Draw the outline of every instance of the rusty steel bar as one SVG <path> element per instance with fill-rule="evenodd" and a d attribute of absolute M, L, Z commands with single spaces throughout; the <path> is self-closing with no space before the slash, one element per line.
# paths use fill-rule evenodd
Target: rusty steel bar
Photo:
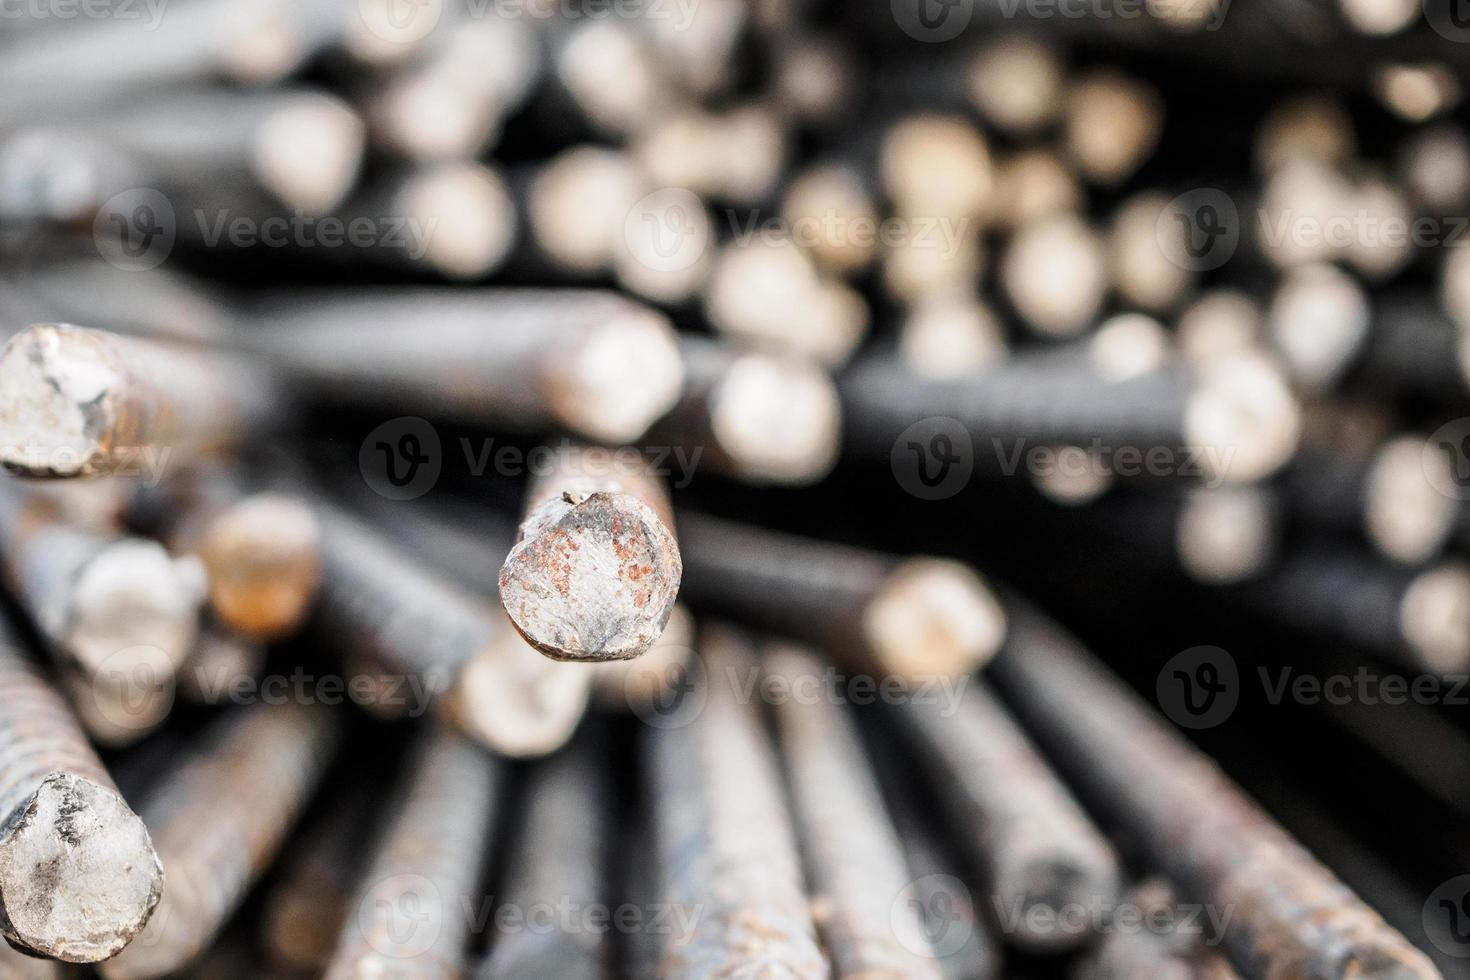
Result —
<path fill-rule="evenodd" d="M 598 665 L 593 682 L 593 696 L 600 709 L 615 713 L 632 713 L 642 718 L 674 709 L 682 686 L 690 676 L 690 662 L 694 656 L 695 620 L 684 605 L 676 603 L 664 631 L 649 651 L 635 660 L 611 661 Z"/>
<path fill-rule="evenodd" d="M 797 687 L 814 681 L 819 686 L 822 664 L 810 651 L 784 644 L 769 644 L 761 653 L 766 674 L 780 677 L 790 693 L 776 707 L 777 730 L 794 806 L 798 834 L 814 892 L 812 907 L 817 928 L 838 976 L 943 980 L 932 946 L 922 945 L 924 934 L 917 910 L 901 901 L 910 879 L 902 850 L 853 720 L 834 703 L 796 696 Z"/>
<path fill-rule="evenodd" d="M 499 594 L 508 616 L 526 641 L 551 659 L 583 663 L 632 659 L 645 653 L 663 632 L 677 596 L 682 568 L 667 492 L 642 456 L 632 459 L 600 449 L 563 446 L 545 472 L 535 476 L 529 486 L 518 540 L 506 559 L 499 576 Z"/>
<path fill-rule="evenodd" d="M 617 295 L 595 290 L 355 289 L 350 292 L 319 291 L 269 295 L 254 309 L 257 329 L 241 337 L 298 382 L 303 393 L 345 402 L 417 410 L 532 430 L 558 425 L 598 442 L 620 443 L 638 438 L 676 402 L 684 374 L 671 325 L 661 313 Z"/>
<path fill-rule="evenodd" d="M 105 980 L 140 980 L 171 975 L 199 957 L 226 923 L 254 881 L 265 871 L 321 780 L 341 739 L 342 715 L 330 708 L 290 703 L 238 709 L 212 730 L 209 744 L 183 764 L 150 793 L 143 809 L 145 821 L 152 827 L 167 877 L 163 900 L 157 913 L 133 944 L 99 968 Z"/>
<path fill-rule="evenodd" d="M 328 980 L 362 980 L 369 977 L 392 977 L 401 980 L 449 980 L 463 976 L 473 912 L 481 904 L 481 878 L 500 801 L 501 766 L 483 750 L 432 724 L 423 731 L 402 785 L 389 804 L 393 815 L 355 896 L 324 977 Z"/>
<path fill-rule="evenodd" d="M 741 702 L 738 673 L 752 680 L 759 668 L 747 640 L 731 629 L 706 627 L 698 645 L 705 664 L 706 704 L 686 728 L 658 728 L 649 734 L 646 757 L 661 882 L 659 900 L 699 917 L 692 931 L 668 937 L 658 975 L 664 980 L 696 980 L 751 971 L 754 975 L 809 980 L 826 980 L 832 973 L 818 945 L 791 820 L 785 804 L 774 752 L 751 704 Z"/>
<path fill-rule="evenodd" d="M 1058 751 L 1057 759 L 1080 788 L 1139 841 L 1150 863 L 1168 875 L 1186 898 L 1233 910 L 1224 941 L 1233 963 L 1247 975 L 1325 980 L 1433 980 L 1440 976 L 1429 960 L 1307 852 L 1206 757 L 1197 752 L 1055 624 L 1017 600 L 1010 602 L 1012 640 L 993 668 L 1030 728 Z"/>
<path fill-rule="evenodd" d="M 235 446 L 272 420 L 282 405 L 272 378 L 241 357 L 170 342 L 129 337 L 72 325 L 38 324 L 12 337 L 0 354 L 0 463 L 13 472 L 35 477 L 90 477 L 126 471 L 154 458 L 167 467 Z"/>
<path fill-rule="evenodd" d="M 1008 940 L 1027 949 L 1046 951 L 1072 949 L 1092 939 L 1092 911 L 1109 909 L 1116 900 L 1119 878 L 1117 859 L 1109 844 L 1014 720 L 980 680 L 971 680 L 951 714 L 945 705 L 915 695 L 899 708 L 918 765 L 927 769 L 958 840 L 985 875 L 990 900 L 1001 918 L 1001 927 Z"/>
<path fill-rule="evenodd" d="M 489 954 L 466 974 L 476 980 L 517 980 L 528 977 L 554 977 L 560 980 L 603 980 L 612 954 L 607 929 L 590 918 L 593 907 L 607 902 L 607 834 L 613 822 L 605 745 L 605 729 L 590 725 L 566 750 L 538 764 L 532 773 L 516 841 L 509 853 L 499 895 L 501 909 L 515 912 L 515 926 L 492 933 Z M 571 914 L 547 926 L 542 917 L 546 913 L 559 915 L 564 906 Z"/>
<path fill-rule="evenodd" d="M 0 625 L 0 741 L 0 812 L 6 816 L 0 838 L 0 931 L 9 943 L 33 955 L 77 963 L 98 962 L 116 954 L 143 929 L 159 900 L 163 880 L 159 860 L 143 821 L 129 808 L 61 697 L 19 649 L 7 626 Z M 0 960 L 0 976 L 6 975 L 7 964 Z"/>
<path fill-rule="evenodd" d="M 680 510 L 678 516 L 685 567 L 684 597 L 695 610 L 706 609 L 819 646 L 846 667 L 907 679 L 965 675 L 984 664 L 999 647 L 1005 632 L 1005 614 L 986 583 L 972 570 L 959 562 L 923 557 L 904 559 L 851 547 L 778 533 Z"/>

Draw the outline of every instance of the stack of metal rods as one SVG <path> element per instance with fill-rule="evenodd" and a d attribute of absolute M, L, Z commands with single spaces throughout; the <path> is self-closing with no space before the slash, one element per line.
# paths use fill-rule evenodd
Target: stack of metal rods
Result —
<path fill-rule="evenodd" d="M 1470 976 L 1470 836 L 1444 822 L 1466 814 L 1456 699 L 1470 670 L 1470 162 L 1460 21 L 1435 1 L 1353 0 L 843 4 L 840 0 L 530 1 L 194 0 L 0 3 L 0 894 L 0 978 L 475 980 L 1423 980 Z"/>

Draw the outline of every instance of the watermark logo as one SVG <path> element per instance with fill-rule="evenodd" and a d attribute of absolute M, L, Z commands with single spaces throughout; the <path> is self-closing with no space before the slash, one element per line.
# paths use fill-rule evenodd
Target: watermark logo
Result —
<path fill-rule="evenodd" d="M 377 953 L 396 958 L 413 958 L 428 952 L 439 938 L 440 926 L 446 912 L 437 888 L 427 877 L 415 874 L 397 874 L 379 881 L 365 894 L 358 909 L 357 922 L 366 941 Z"/>
<path fill-rule="evenodd" d="M 155 31 L 160 26 L 169 0 L 0 0 L 0 27 L 7 20 L 39 21 L 44 20 L 70 21 L 77 20 L 140 22 L 144 31 Z"/>
<path fill-rule="evenodd" d="M 891 905 L 890 925 L 899 943 L 912 954 L 933 958 L 944 958 L 954 955 L 968 943 L 974 933 L 976 915 L 970 891 L 962 881 L 951 875 L 935 874 L 920 878 L 908 884 Z"/>
<path fill-rule="evenodd" d="M 1233 257 L 1240 241 L 1241 225 L 1238 209 L 1228 194 L 1216 188 L 1198 188 L 1176 196 L 1161 211 L 1155 225 L 1156 239 L 1164 257 L 1180 268 L 1193 271 L 1208 271 L 1221 267 Z"/>
<path fill-rule="evenodd" d="M 960 35 L 970 24 L 974 15 L 975 0 L 892 0 L 892 11 L 896 24 L 909 36 L 921 42 L 940 43 L 952 40 Z"/>
<path fill-rule="evenodd" d="M 909 426 L 896 440 L 890 454 L 891 469 L 896 480 L 905 491 L 920 500 L 935 501 L 953 497 L 968 485 L 974 470 L 974 445 L 968 429 L 958 420 L 948 417 L 930 417 Z"/>
<path fill-rule="evenodd" d="M 1238 668 L 1234 659 L 1227 651 L 1215 646 L 1197 646 L 1175 655 L 1161 669 L 1156 682 L 1156 699 L 1165 715 L 1178 726 L 1189 729 L 1211 728 L 1223 723 L 1232 715 L 1239 702 L 1241 687 Z"/>
<path fill-rule="evenodd" d="M 421 42 L 433 32 L 443 16 L 445 0 L 359 0 L 358 4 L 361 21 L 370 34 L 389 44 L 412 46 Z"/>
<path fill-rule="evenodd" d="M 406 416 L 386 421 L 372 430 L 364 440 L 359 451 L 359 468 L 365 481 L 373 491 L 388 499 L 402 501 L 421 497 L 435 486 L 442 472 L 443 454 L 438 432 L 432 424 L 420 417 Z"/>
<path fill-rule="evenodd" d="M 174 661 L 161 649 L 150 645 L 135 645 L 115 651 L 102 660 L 91 677 L 89 705 L 99 720 L 119 732 L 142 732 L 154 726 L 171 711 L 176 694 Z"/>
<path fill-rule="evenodd" d="M 1449 956 L 1459 958 L 1470 958 L 1470 875 L 1459 875 L 1441 884 L 1430 896 L 1423 906 L 1421 920 L 1426 936 L 1436 949 Z"/>
<path fill-rule="evenodd" d="M 623 678 L 623 694 L 630 711 L 645 724 L 657 729 L 681 729 L 697 719 L 707 703 L 709 694 L 706 669 L 701 658 L 694 650 L 679 649 L 672 652 L 661 650 L 656 654 L 656 662 L 645 663 L 647 656 L 626 666 Z"/>
<path fill-rule="evenodd" d="M 1425 18 L 1433 29 L 1448 40 L 1459 43 L 1470 43 L 1470 0 L 1424 0 L 1423 7 Z"/>
<path fill-rule="evenodd" d="M 701 200 L 691 192 L 683 188 L 671 187 L 654 191 L 640 199 L 630 210 L 625 219 L 623 231 L 624 242 L 630 254 L 653 271 L 664 273 L 682 272 L 692 268 L 703 259 L 713 239 L 709 217 Z"/>
<path fill-rule="evenodd" d="M 1422 449 L 1421 468 L 1427 480 L 1434 489 L 1448 498 L 1458 500 L 1470 500 L 1470 417 L 1454 420 L 1442 426 L 1429 437 Z"/>
<path fill-rule="evenodd" d="M 173 206 L 164 194 L 152 188 L 134 188 L 116 194 L 102 205 L 93 221 L 93 239 L 95 247 L 104 260 L 125 271 L 145 271 L 158 267 L 169 257 L 177 239 L 177 222 Z"/>

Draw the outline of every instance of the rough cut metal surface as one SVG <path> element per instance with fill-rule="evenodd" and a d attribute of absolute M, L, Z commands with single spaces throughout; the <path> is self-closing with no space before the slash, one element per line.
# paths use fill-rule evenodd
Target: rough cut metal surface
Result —
<path fill-rule="evenodd" d="M 210 745 L 171 775 L 149 798 L 143 813 L 153 831 L 168 880 L 158 912 L 133 944 L 99 969 L 107 980 L 140 980 L 171 975 L 196 959 L 224 926 L 255 879 L 266 869 L 321 779 L 341 737 L 341 717 L 334 709 L 289 703 L 241 709 L 221 722 Z"/>
<path fill-rule="evenodd" d="M 726 628 L 706 628 L 698 645 L 707 667 L 708 700 L 704 709 L 687 728 L 662 728 L 650 733 L 647 771 L 651 786 L 662 899 L 685 917 L 698 915 L 694 928 L 665 937 L 659 980 L 826 980 L 831 974 L 828 962 L 818 946 L 794 836 L 772 750 L 752 705 L 739 700 L 739 676 L 759 669 L 745 638 Z"/>
<path fill-rule="evenodd" d="M 532 776 L 522 821 L 512 847 L 499 896 L 504 908 L 515 910 L 528 921 L 490 936 L 490 952 L 469 975 L 478 980 L 518 980 L 542 977 L 563 980 L 603 980 L 610 957 L 610 936 L 585 916 L 597 903 L 612 907 L 607 895 L 606 836 L 613 823 L 608 781 L 605 730 L 596 725 L 585 728 L 568 750 L 539 764 Z M 538 918 L 565 905 L 572 911 L 567 919 L 557 918 L 555 928 L 541 928 Z"/>
<path fill-rule="evenodd" d="M 969 567 L 955 562 L 922 558 L 907 561 L 872 551 L 804 538 L 682 511 L 679 520 L 687 600 L 696 612 L 704 609 L 818 646 L 845 668 L 911 680 L 965 675 L 987 663 L 1004 638 L 1006 616 L 987 584 Z"/>
<path fill-rule="evenodd" d="M 945 706 L 915 698 L 901 706 L 901 714 L 947 808 L 947 817 L 974 861 L 985 870 L 990 893 L 985 904 L 1016 924 L 1006 938 L 1023 946 L 1041 951 L 1073 948 L 1091 937 L 1092 916 L 1077 913 L 1114 906 L 1119 873 L 1113 850 L 1007 712 L 977 678 L 970 683 L 952 716 Z"/>
<path fill-rule="evenodd" d="M 321 574 L 321 526 L 305 502 L 293 496 L 277 493 L 245 495 L 208 517 L 192 545 L 208 573 L 209 597 L 213 610 L 222 622 L 245 635 L 266 640 L 290 634 L 300 625 L 316 593 Z"/>
<path fill-rule="evenodd" d="M 127 337 L 73 325 L 38 324 L 13 337 L 0 354 L 0 460 L 8 469 L 34 477 L 84 477 L 134 470 L 168 453 L 167 463 L 176 465 L 191 457 L 237 443 L 251 427 L 265 422 L 276 408 L 273 383 L 245 360 L 179 344 Z"/>
<path fill-rule="evenodd" d="M 1233 912 L 1224 939 L 1232 960 L 1246 975 L 1314 980 L 1427 980 L 1441 976 L 1428 960 L 1310 854 L 1204 756 L 1189 745 L 1056 625 L 1016 600 L 1010 603 L 1014 630 L 1011 643 L 995 667 L 1031 727 L 1056 748 L 1073 778 L 1145 847 L 1149 861 L 1167 873 L 1186 898 Z"/>
<path fill-rule="evenodd" d="M 914 907 L 903 899 L 911 880 L 896 834 L 854 724 L 839 706 L 822 699 L 788 698 L 777 708 L 777 726 L 797 817 L 798 833 L 815 893 L 813 901 L 814 919 L 839 976 L 892 980 L 943 980 L 932 949 L 921 943 L 925 933 Z M 820 678 L 822 663 L 807 651 L 787 646 L 771 646 L 764 653 L 765 669 L 793 686 Z"/>
<path fill-rule="evenodd" d="M 664 490 L 651 474 L 632 465 L 613 465 L 611 455 L 601 450 L 567 448 L 558 453 L 551 471 L 533 482 L 518 543 L 509 554 L 499 576 L 500 596 L 509 617 L 528 642 L 554 660 L 601 661 L 636 658 L 648 650 L 662 634 L 678 593 L 683 568 Z"/>
<path fill-rule="evenodd" d="M 325 980 L 457 980 L 462 976 L 470 933 L 471 914 L 480 902 L 483 866 L 498 806 L 501 765 L 481 749 L 431 724 L 422 731 L 422 742 L 402 791 L 391 804 L 394 814 L 353 902 L 327 971 Z"/>
<path fill-rule="evenodd" d="M 118 952 L 143 929 L 161 896 L 162 872 L 145 824 L 125 803 L 65 704 L 19 650 L 0 624 L 0 794 L 0 931 L 9 942 L 34 954 L 71 962 L 97 962 Z M 8 976 L 6 963 L 0 959 L 0 977 Z"/>

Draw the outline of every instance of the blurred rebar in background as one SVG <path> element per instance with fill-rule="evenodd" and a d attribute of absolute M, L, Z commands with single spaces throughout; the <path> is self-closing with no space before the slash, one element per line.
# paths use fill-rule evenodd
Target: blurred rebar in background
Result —
<path fill-rule="evenodd" d="M 0 0 L 0 790 L 0 977 L 999 980 L 1422 980 L 1470 975 L 1470 162 L 1470 16 L 1458 0 Z"/>

